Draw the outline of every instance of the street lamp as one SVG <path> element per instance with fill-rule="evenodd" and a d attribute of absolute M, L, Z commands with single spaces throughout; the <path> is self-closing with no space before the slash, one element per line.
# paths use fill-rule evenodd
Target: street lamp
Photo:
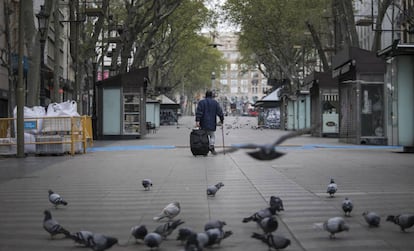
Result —
<path fill-rule="evenodd" d="M 211 91 L 214 91 L 215 87 L 215 83 L 216 75 L 214 71 L 211 73 L 211 78 L 212 82 Z"/>
<path fill-rule="evenodd" d="M 97 100 L 96 93 L 96 86 L 97 68 L 97 62 L 92 62 L 92 72 L 93 78 L 92 76 L 93 86 L 93 90 L 92 109 L 92 120 L 93 138 L 94 140 L 97 139 L 97 115 L 96 98 Z"/>
<path fill-rule="evenodd" d="M 38 20 L 38 28 L 40 35 L 41 56 L 40 77 L 41 82 L 40 85 L 40 104 L 41 106 L 45 106 L 45 100 L 46 92 L 45 94 L 44 73 L 44 55 L 45 45 L 47 34 L 47 26 L 49 15 L 45 10 L 45 6 L 41 4 L 39 13 L 36 16 Z"/>

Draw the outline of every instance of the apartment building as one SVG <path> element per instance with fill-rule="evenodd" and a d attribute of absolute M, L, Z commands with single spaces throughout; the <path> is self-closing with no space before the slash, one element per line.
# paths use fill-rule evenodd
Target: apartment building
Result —
<path fill-rule="evenodd" d="M 238 34 L 233 32 L 219 32 L 214 39 L 214 43 L 218 44 L 217 49 L 222 52 L 227 63 L 221 70 L 220 74 L 214 74 L 218 76 L 213 78 L 213 86 L 216 91 L 218 100 L 224 107 L 226 112 L 238 115 L 246 114 L 251 105 L 265 96 L 267 91 L 272 87 L 268 85 L 268 79 L 260 72 L 258 68 L 255 68 L 239 63 L 241 56 L 238 47 Z"/>

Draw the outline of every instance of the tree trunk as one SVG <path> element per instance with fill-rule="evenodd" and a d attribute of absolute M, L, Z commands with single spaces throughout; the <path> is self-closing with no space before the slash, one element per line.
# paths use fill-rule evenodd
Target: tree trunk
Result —
<path fill-rule="evenodd" d="M 61 45 L 61 38 L 60 40 L 61 32 L 61 26 L 59 20 L 59 12 L 60 14 L 59 8 L 57 8 L 56 4 L 54 4 L 53 8 L 54 30 L 55 34 L 54 49 L 54 71 L 53 88 L 53 92 L 51 96 L 51 102 L 61 103 L 59 93 L 60 84 L 59 86 L 60 79 L 59 81 L 61 70 L 60 71 L 61 59 L 61 55 L 60 51 Z M 53 3 L 55 3 L 56 2 L 54 0 Z"/>
<path fill-rule="evenodd" d="M 27 89 L 26 105 L 30 107 L 37 105 L 39 105 L 40 83 L 40 43 L 40 35 L 35 25 L 34 13 L 32 0 L 27 0 L 23 6 L 23 12 L 25 23 L 24 22 L 25 32 L 25 45 L 27 53 L 28 65 L 29 69 L 27 75 L 27 84 L 26 91 Z M 19 3 L 22 4 L 22 2 Z"/>
<path fill-rule="evenodd" d="M 381 45 L 382 27 L 382 23 L 387 10 L 393 1 L 394 0 L 384 0 L 380 3 L 378 3 L 378 14 L 375 23 L 375 30 L 373 42 L 371 51 L 375 52 L 381 49 Z"/>
<path fill-rule="evenodd" d="M 311 25 L 309 21 L 306 21 L 306 24 L 311 34 L 320 59 L 322 61 L 323 71 L 326 72 L 330 70 L 329 64 L 326 56 L 322 47 L 322 45 L 318 35 L 315 30 L 312 24 Z"/>

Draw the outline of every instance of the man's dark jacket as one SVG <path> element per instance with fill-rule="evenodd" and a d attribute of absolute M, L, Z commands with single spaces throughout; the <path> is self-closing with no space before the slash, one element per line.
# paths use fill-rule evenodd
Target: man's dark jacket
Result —
<path fill-rule="evenodd" d="M 218 116 L 222 122 L 223 120 L 224 122 L 224 117 L 223 112 L 218 102 L 212 98 L 210 97 L 206 97 L 206 98 L 200 101 L 199 101 L 196 112 L 196 121 L 199 121 L 201 129 L 203 129 L 211 131 L 216 131 L 217 117 Z"/>

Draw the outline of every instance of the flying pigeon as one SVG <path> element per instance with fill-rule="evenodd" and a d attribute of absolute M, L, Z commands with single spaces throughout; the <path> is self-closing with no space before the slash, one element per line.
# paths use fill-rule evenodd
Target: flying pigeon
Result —
<path fill-rule="evenodd" d="M 291 243 L 290 239 L 284 237 L 279 235 L 268 234 L 268 235 L 256 233 L 253 233 L 251 237 L 257 239 L 261 240 L 263 242 L 268 245 L 270 251 L 272 248 L 276 250 L 284 249 L 290 245 Z"/>
<path fill-rule="evenodd" d="M 180 206 L 179 202 L 172 202 L 165 207 L 158 216 L 153 217 L 153 220 L 158 221 L 162 219 L 167 217 L 170 220 L 177 216 L 180 212 Z"/>
<path fill-rule="evenodd" d="M 142 182 L 142 186 L 143 186 L 145 190 L 150 190 L 150 189 L 153 185 L 152 180 L 148 179 L 143 179 Z"/>
<path fill-rule="evenodd" d="M 226 222 L 225 221 L 215 220 L 211 220 L 207 222 L 204 226 L 204 231 L 206 231 L 210 229 L 216 228 L 223 229 L 223 228 L 226 224 Z"/>
<path fill-rule="evenodd" d="M 51 203 L 55 206 L 56 209 L 58 205 L 64 205 L 66 206 L 68 204 L 60 195 L 56 193 L 51 190 L 49 190 L 48 193 L 49 193 L 48 198 Z"/>
<path fill-rule="evenodd" d="M 62 234 L 66 236 L 64 237 L 70 237 L 70 232 L 62 227 L 57 221 L 53 219 L 50 211 L 45 209 L 44 214 L 43 227 L 50 235 L 52 239 L 55 235 Z"/>
<path fill-rule="evenodd" d="M 89 231 L 87 231 L 81 230 L 83 231 L 79 231 L 74 233 L 72 233 L 68 236 L 77 243 L 82 245 L 86 247 L 89 247 L 88 239 L 93 236 L 93 233 Z"/>
<path fill-rule="evenodd" d="M 162 242 L 162 236 L 157 233 L 152 232 L 147 234 L 144 239 L 144 243 L 147 244 L 145 245 L 152 249 L 153 248 L 158 248 Z"/>
<path fill-rule="evenodd" d="M 314 226 L 316 228 L 322 229 L 330 233 L 330 238 L 332 239 L 336 237 L 335 234 L 339 233 L 343 231 L 349 231 L 349 229 L 350 229 L 348 225 L 342 217 L 333 217 L 322 223 L 315 223 Z"/>
<path fill-rule="evenodd" d="M 190 235 L 195 234 L 197 233 L 190 228 L 188 227 L 182 227 L 178 229 L 178 234 L 176 240 L 178 240 L 182 242 L 183 243 L 187 241 L 190 236 Z"/>
<path fill-rule="evenodd" d="M 281 198 L 276 196 L 271 196 L 270 198 L 269 205 L 271 208 L 275 208 L 277 212 L 284 211 L 284 209 L 283 202 Z"/>
<path fill-rule="evenodd" d="M 405 232 L 405 229 L 411 228 L 414 224 L 414 214 L 400 214 L 400 215 L 393 216 L 395 215 L 388 215 L 386 219 L 386 221 L 389 221 L 394 223 L 400 226 L 401 230 L 401 231 Z"/>
<path fill-rule="evenodd" d="M 214 228 L 206 231 L 204 232 L 207 234 L 208 238 L 208 244 L 207 242 L 206 246 L 212 246 L 216 244 L 220 245 L 221 241 L 227 238 L 233 234 L 233 232 L 231 231 L 225 231 L 219 228 Z"/>
<path fill-rule="evenodd" d="M 258 211 L 252 215 L 243 219 L 242 222 L 245 223 L 252 221 L 258 222 L 259 221 L 267 217 L 268 217 L 272 216 L 276 214 L 276 208 L 268 207 L 269 208 L 262 209 Z"/>
<path fill-rule="evenodd" d="M 330 183 L 329 183 L 327 188 L 327 192 L 331 198 L 332 197 L 334 196 L 334 195 L 337 191 L 337 185 L 334 180 L 335 179 L 331 178 Z"/>
<path fill-rule="evenodd" d="M 164 224 L 157 227 L 154 232 L 159 234 L 160 235 L 165 239 L 180 225 L 184 224 L 184 221 L 180 220 L 182 219 L 178 219 L 176 220 L 167 222 Z"/>
<path fill-rule="evenodd" d="M 226 148 L 226 153 L 233 152 L 240 149 L 256 149 L 256 151 L 248 152 L 250 156 L 258 160 L 265 160 L 269 161 L 280 157 L 286 154 L 275 150 L 276 147 L 288 139 L 299 136 L 303 134 L 310 133 L 312 130 L 312 128 L 309 129 L 303 129 L 299 130 L 286 134 L 282 136 L 277 140 L 273 143 L 269 144 L 260 144 L 248 143 L 246 144 L 234 145 L 229 149 Z"/>
<path fill-rule="evenodd" d="M 140 240 L 144 240 L 144 238 L 148 233 L 148 231 L 145 225 L 138 225 L 131 228 L 131 234 L 135 239 L 136 241 Z"/>
<path fill-rule="evenodd" d="M 265 234 L 268 234 L 273 232 L 277 230 L 278 226 L 278 222 L 275 216 L 270 216 L 268 217 L 267 217 L 258 222 L 257 221 L 258 226 L 262 229 Z"/>
<path fill-rule="evenodd" d="M 378 227 L 380 223 L 381 219 L 381 218 L 377 213 L 373 212 L 370 212 L 366 211 L 362 213 L 362 215 L 367 223 L 368 223 L 369 227 Z"/>
<path fill-rule="evenodd" d="M 118 239 L 113 237 L 104 235 L 99 233 L 94 233 L 92 236 L 88 237 L 88 242 L 89 247 L 95 251 L 102 251 L 106 250 L 110 248 L 114 245 L 118 243 Z"/>
<path fill-rule="evenodd" d="M 225 185 L 221 182 L 218 183 L 214 185 L 209 185 L 207 188 L 207 195 L 210 196 L 215 196 L 215 195 L 220 188 L 224 186 Z"/>
<path fill-rule="evenodd" d="M 345 214 L 345 216 L 350 216 L 350 214 L 353 209 L 353 205 L 352 201 L 348 198 L 346 197 L 344 201 L 342 203 L 342 208 Z"/>
<path fill-rule="evenodd" d="M 209 236 L 204 232 L 200 233 L 193 233 L 189 236 L 185 246 L 185 251 L 199 251 L 203 250 L 204 247 L 206 247 L 209 241 Z"/>

